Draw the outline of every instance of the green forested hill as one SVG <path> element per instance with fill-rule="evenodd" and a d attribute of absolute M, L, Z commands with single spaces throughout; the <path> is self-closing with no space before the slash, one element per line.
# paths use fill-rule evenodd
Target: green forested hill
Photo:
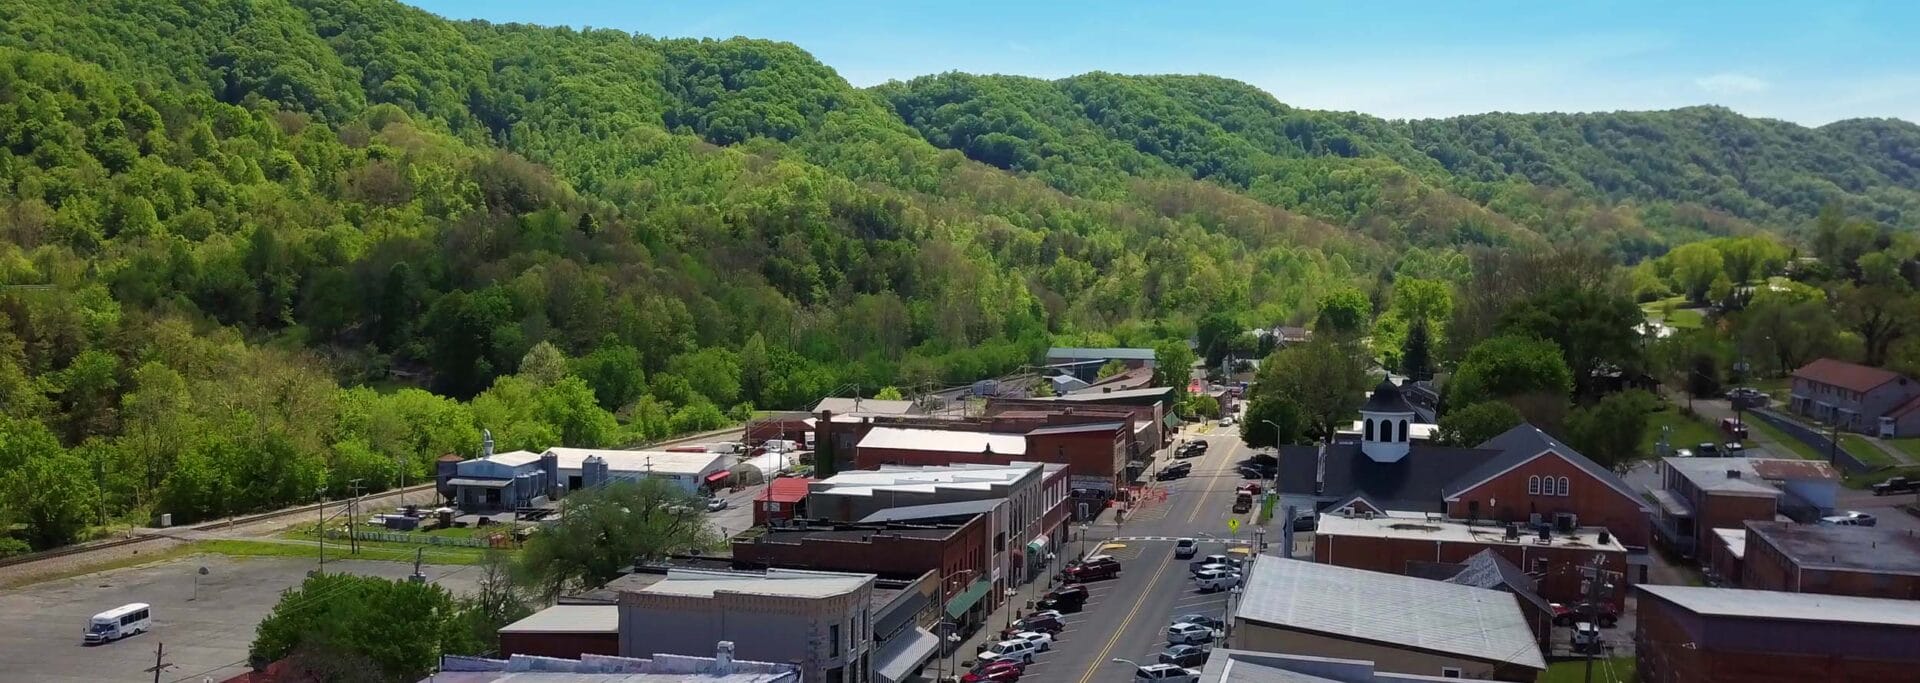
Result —
<path fill-rule="evenodd" d="M 1917 135 L 1906 122 L 1857 120 L 1812 130 L 1710 110 L 1568 117 L 1494 116 L 1412 123 L 1292 108 L 1247 85 L 1210 77 L 1088 75 L 1056 81 L 949 74 L 858 90 L 795 45 L 753 40 L 661 40 L 619 32 L 446 21 L 390 0 L 0 0 L 0 474 L 0 524 L 22 524 L 34 544 L 60 543 L 103 515 L 136 519 L 163 509 L 185 520 L 296 500 L 357 477 L 383 484 L 420 477 L 442 452 L 472 453 L 485 426 L 504 449 L 629 442 L 715 425 L 729 412 L 804 406 L 823 394 L 967 381 L 1019 368 L 1049 343 L 1142 344 L 1190 333 L 1199 315 L 1221 311 L 1245 326 L 1311 318 L 1322 296 L 1356 287 L 1381 291 L 1392 274 L 1458 279 L 1465 247 L 1586 242 L 1634 259 L 1701 236 L 1797 228 L 1828 200 L 1898 227 L 1912 227 Z"/>

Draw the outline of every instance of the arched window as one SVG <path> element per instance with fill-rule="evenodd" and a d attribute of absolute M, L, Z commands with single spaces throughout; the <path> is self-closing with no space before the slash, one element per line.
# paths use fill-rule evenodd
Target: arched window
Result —
<path fill-rule="evenodd" d="M 1370 418 L 1365 420 L 1364 435 L 1365 440 L 1372 441 L 1374 438 L 1375 422 Z"/>
<path fill-rule="evenodd" d="M 1399 441 L 1404 442 L 1408 441 L 1408 422 L 1404 419 L 1399 422 Z"/>
<path fill-rule="evenodd" d="M 1541 495 L 1541 477 L 1535 475 L 1528 478 L 1528 491 L 1529 495 Z"/>
<path fill-rule="evenodd" d="M 1393 420 L 1381 420 L 1380 425 L 1380 442 L 1394 442 L 1393 425 Z"/>
<path fill-rule="evenodd" d="M 1566 477 L 1560 477 L 1558 480 L 1558 496 L 1570 496 L 1570 480 Z"/>

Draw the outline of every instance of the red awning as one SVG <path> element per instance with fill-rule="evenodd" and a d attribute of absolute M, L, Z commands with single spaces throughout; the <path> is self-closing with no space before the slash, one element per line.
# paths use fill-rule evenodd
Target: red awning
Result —
<path fill-rule="evenodd" d="M 731 475 L 730 471 L 723 470 L 709 474 L 705 479 L 708 483 L 712 483 L 722 481 L 726 479 Z"/>

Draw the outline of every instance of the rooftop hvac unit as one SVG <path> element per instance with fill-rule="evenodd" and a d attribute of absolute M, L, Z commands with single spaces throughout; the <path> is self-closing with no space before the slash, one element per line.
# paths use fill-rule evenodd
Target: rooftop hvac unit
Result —
<path fill-rule="evenodd" d="M 1554 519 L 1556 529 L 1562 533 L 1570 535 L 1574 533 L 1578 527 L 1577 520 L 1577 515 L 1572 513 L 1557 513 Z"/>
<path fill-rule="evenodd" d="M 1511 522 L 1506 525 L 1505 536 L 1508 541 L 1518 541 L 1520 537 L 1520 533 L 1517 524 Z"/>

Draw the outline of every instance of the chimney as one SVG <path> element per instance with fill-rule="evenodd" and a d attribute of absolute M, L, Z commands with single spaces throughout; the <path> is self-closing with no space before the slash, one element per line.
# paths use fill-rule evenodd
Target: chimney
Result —
<path fill-rule="evenodd" d="M 481 458 L 488 458 L 493 455 L 494 447 L 494 443 L 489 429 L 483 429 L 483 438 Z"/>
<path fill-rule="evenodd" d="M 734 657 L 735 645 L 733 641 L 719 641 L 716 646 L 713 669 L 713 673 L 719 676 L 731 675 L 734 670 Z"/>
<path fill-rule="evenodd" d="M 1316 496 L 1320 495 L 1324 495 L 1326 463 L 1326 445 L 1323 441 L 1318 447 L 1314 490 Z"/>

